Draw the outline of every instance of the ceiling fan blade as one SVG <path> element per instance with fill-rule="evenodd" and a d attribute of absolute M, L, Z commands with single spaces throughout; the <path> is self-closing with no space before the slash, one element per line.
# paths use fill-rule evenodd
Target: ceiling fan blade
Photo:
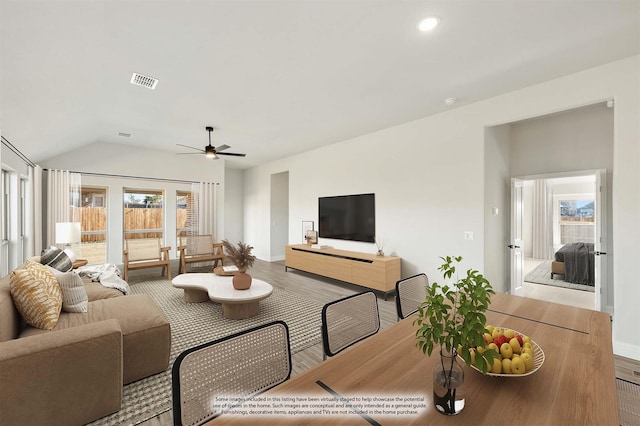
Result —
<path fill-rule="evenodd" d="M 215 147 L 216 152 L 221 152 L 219 151 L 225 150 L 231 147 L 225 144 L 222 145 L 221 145 L 217 147 Z"/>
<path fill-rule="evenodd" d="M 196 150 L 201 152 L 205 152 L 202 149 L 193 147 L 191 146 L 181 144 L 177 144 L 175 145 L 185 147 L 187 148 Z"/>
<path fill-rule="evenodd" d="M 231 153 L 219 152 L 216 150 L 217 155 L 223 155 L 232 156 L 245 157 L 246 155 L 247 154 L 235 153 Z"/>
<path fill-rule="evenodd" d="M 185 153 L 176 153 L 176 155 L 201 155 L 205 152 L 202 151 L 201 152 Z"/>

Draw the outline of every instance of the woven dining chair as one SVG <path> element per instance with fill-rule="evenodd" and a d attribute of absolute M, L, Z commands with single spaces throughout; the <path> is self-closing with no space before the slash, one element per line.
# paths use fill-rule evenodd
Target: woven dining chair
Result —
<path fill-rule="evenodd" d="M 398 320 L 403 319 L 415 313 L 426 298 L 426 288 L 429 284 L 428 278 L 424 272 L 398 281 L 396 283 L 396 307 Z"/>
<path fill-rule="evenodd" d="M 184 351 L 176 358 L 172 370 L 173 415 L 174 425 L 200 425 L 215 417 L 225 410 L 233 407 L 232 401 L 237 402 L 252 397 L 289 379 L 291 372 L 291 357 L 288 325 L 282 321 L 274 321 L 218 339 Z"/>
<path fill-rule="evenodd" d="M 378 332 L 380 327 L 380 323 L 377 298 L 374 292 L 368 291 L 330 302 L 322 308 L 322 323 L 321 327 L 323 342 L 323 359 L 333 356 L 352 345 Z"/>

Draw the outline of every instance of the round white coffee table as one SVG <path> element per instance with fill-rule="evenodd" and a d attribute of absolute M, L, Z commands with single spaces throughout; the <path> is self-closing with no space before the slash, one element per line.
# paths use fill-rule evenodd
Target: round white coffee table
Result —
<path fill-rule="evenodd" d="M 270 284 L 258 279 L 253 278 L 251 286 L 248 290 L 238 290 L 234 289 L 231 276 L 219 276 L 212 273 L 189 273 L 176 276 L 172 281 L 174 287 L 183 289 L 185 301 L 189 303 L 200 302 L 210 300 L 221 304 L 223 309 L 223 316 L 232 319 L 244 319 L 257 315 L 259 311 L 259 301 L 264 299 L 271 295 L 273 288 Z"/>

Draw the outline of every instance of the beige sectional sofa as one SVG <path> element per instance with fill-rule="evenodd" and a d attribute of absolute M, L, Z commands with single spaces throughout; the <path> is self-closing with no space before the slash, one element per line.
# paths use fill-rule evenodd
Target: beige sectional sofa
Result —
<path fill-rule="evenodd" d="M 38 329 L 26 324 L 14 303 L 10 290 L 10 275 L 0 279 L 0 425 L 27 424 L 84 424 L 120 410 L 123 385 L 166 370 L 169 364 L 171 338 L 170 326 L 163 313 L 148 295 L 124 295 L 118 290 L 104 288 L 99 284 L 83 279 L 88 298 L 87 313 L 61 313 L 53 330 Z"/>

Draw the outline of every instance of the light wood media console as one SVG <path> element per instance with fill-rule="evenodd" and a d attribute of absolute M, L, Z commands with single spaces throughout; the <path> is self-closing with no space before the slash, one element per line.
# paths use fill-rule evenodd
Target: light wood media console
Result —
<path fill-rule="evenodd" d="M 396 282 L 401 278 L 401 258 L 392 256 L 379 256 L 372 254 L 342 250 L 331 248 L 315 249 L 308 245 L 301 244 L 287 246 L 285 256 L 285 270 L 291 268 L 339 280 L 384 292 L 386 299 L 386 294 L 394 290 Z"/>

